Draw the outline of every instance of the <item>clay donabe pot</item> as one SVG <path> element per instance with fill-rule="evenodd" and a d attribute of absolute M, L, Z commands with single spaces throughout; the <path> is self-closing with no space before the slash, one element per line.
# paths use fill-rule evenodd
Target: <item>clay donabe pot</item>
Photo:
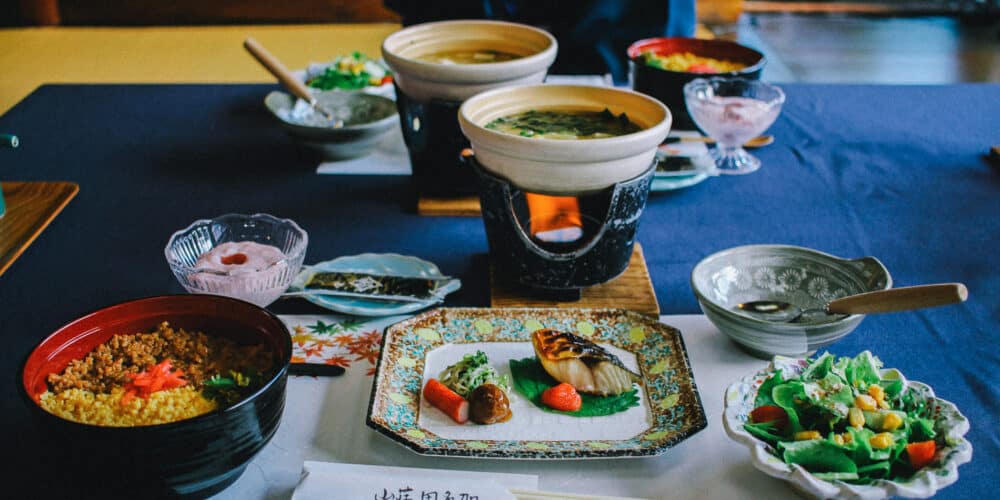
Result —
<path fill-rule="evenodd" d="M 387 36 L 382 45 L 382 53 L 387 65 L 393 71 L 400 122 L 410 158 L 415 183 L 421 194 L 448 196 L 476 193 L 475 174 L 459 153 L 468 146 L 468 141 L 463 137 L 456 121 L 457 111 L 464 100 L 480 92 L 498 87 L 542 82 L 557 54 L 557 41 L 545 30 L 510 22 L 475 20 L 459 20 L 426 23 L 411 26 Z M 454 50 L 476 50 L 505 52 L 522 56 L 513 60 L 482 64 L 447 64 L 421 60 L 425 55 Z"/>
<path fill-rule="evenodd" d="M 465 101 L 458 114 L 462 132 L 469 140 L 478 163 L 486 170 L 529 192 L 573 196 L 597 192 L 634 178 L 645 172 L 653 161 L 657 147 L 668 135 L 672 121 L 672 113 L 662 103 L 648 96 L 629 90 L 597 86 L 544 84 L 501 88 L 481 93 Z M 624 114 L 643 129 L 634 133 L 608 138 L 577 140 L 565 140 L 518 136 L 490 129 L 485 126 L 498 118 L 533 110 L 601 111 L 605 109 L 616 115 Z"/>

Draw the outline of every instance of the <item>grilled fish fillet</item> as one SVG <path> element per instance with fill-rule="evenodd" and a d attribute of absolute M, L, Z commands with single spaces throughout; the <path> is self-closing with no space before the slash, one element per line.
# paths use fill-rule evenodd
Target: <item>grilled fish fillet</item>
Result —
<path fill-rule="evenodd" d="M 595 343 L 573 334 L 547 329 L 540 329 L 532 333 L 532 343 L 537 356 L 546 372 L 558 381 L 568 383 L 576 388 L 578 392 L 604 396 L 618 394 L 632 389 L 633 383 L 641 383 L 641 377 L 627 369 L 617 357 Z"/>

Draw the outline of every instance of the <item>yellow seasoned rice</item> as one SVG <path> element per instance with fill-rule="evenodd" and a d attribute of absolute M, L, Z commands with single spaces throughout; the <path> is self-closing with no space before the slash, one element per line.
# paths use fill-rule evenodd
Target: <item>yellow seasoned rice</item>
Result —
<path fill-rule="evenodd" d="M 121 427 L 151 425 L 171 422 L 194 417 L 215 410 L 217 403 L 202 396 L 200 391 L 189 385 L 153 393 L 146 399 L 137 396 L 126 405 L 120 404 L 124 389 L 116 388 L 109 394 L 97 393 L 81 389 L 69 389 L 57 394 L 47 391 L 41 395 L 40 404 L 46 410 L 62 418 L 88 424 Z"/>
<path fill-rule="evenodd" d="M 670 71 L 687 72 L 695 65 L 699 65 L 711 67 L 715 72 L 722 73 L 739 71 L 747 67 L 746 65 L 738 62 L 707 57 L 698 56 L 690 52 L 677 53 L 673 53 L 665 55 L 660 55 L 650 51 L 642 52 L 646 64 Z"/>

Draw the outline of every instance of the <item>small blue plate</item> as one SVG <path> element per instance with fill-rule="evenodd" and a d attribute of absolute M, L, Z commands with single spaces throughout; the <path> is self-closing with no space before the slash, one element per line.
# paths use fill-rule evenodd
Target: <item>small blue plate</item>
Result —
<path fill-rule="evenodd" d="M 295 278 L 289 288 L 289 292 L 302 291 L 310 275 L 318 271 L 352 272 L 399 276 L 437 278 L 445 277 L 435 264 L 415 257 L 389 253 L 384 254 L 366 253 L 353 256 L 347 256 L 306 266 Z M 306 300 L 321 307 L 340 313 L 362 316 L 384 316 L 411 313 L 438 304 L 443 301 L 431 300 L 419 302 L 403 301 L 373 300 L 351 297 L 343 297 L 317 294 L 301 296 Z M 437 288 L 438 296 L 442 297 L 461 288 L 461 282 L 457 279 L 450 279 Z"/>

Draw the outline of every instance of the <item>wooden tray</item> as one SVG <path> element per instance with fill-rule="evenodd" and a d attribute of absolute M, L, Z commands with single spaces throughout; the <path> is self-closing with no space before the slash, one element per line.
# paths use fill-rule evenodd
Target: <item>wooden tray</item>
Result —
<path fill-rule="evenodd" d="M 516 287 L 496 280 L 492 264 L 490 268 L 491 295 L 490 299 L 492 307 L 548 307 L 571 308 L 622 308 L 658 318 L 660 312 L 655 293 L 645 261 L 641 245 L 636 243 L 627 269 L 621 276 L 607 283 L 584 289 L 580 300 L 571 302 L 543 299 L 522 295 Z"/>
<path fill-rule="evenodd" d="M 477 217 L 481 215 L 480 200 L 478 196 L 474 196 L 451 198 L 436 198 L 424 196 L 420 196 L 418 200 L 417 211 L 419 215 L 432 216 L 473 216 Z"/>
<path fill-rule="evenodd" d="M 0 276 L 16 260 L 79 191 L 79 185 L 69 182 L 2 182 L 2 190 L 6 205 L 6 212 L 0 219 Z"/>

